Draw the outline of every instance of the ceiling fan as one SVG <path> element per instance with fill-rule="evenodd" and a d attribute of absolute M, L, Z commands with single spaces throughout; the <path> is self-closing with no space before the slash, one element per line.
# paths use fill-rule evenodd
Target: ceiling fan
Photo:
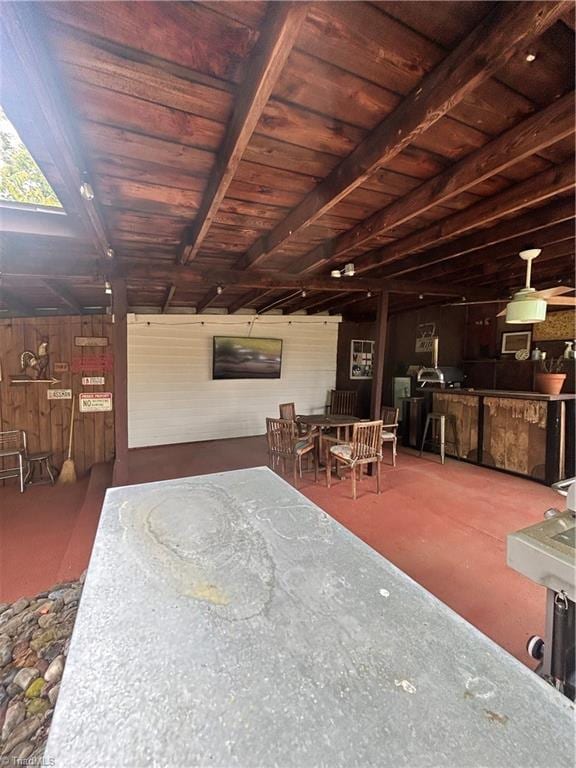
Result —
<path fill-rule="evenodd" d="M 576 297 L 568 297 L 563 295 L 575 291 L 574 287 L 561 285 L 539 291 L 531 286 L 531 280 L 532 262 L 541 254 L 541 249 L 534 248 L 521 251 L 518 256 L 526 262 L 526 277 L 525 286 L 514 293 L 504 310 L 496 316 L 506 316 L 506 324 L 527 324 L 545 321 L 547 306 L 565 306 L 576 307 Z M 458 305 L 500 303 L 507 299 L 495 299 L 482 301 L 464 301 Z"/>

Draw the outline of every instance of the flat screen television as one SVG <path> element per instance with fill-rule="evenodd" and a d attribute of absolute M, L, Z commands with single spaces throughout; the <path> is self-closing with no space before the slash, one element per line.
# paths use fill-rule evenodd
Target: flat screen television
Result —
<path fill-rule="evenodd" d="M 269 379 L 280 378 L 281 374 L 282 346 L 282 339 L 242 337 L 213 336 L 213 379 Z"/>

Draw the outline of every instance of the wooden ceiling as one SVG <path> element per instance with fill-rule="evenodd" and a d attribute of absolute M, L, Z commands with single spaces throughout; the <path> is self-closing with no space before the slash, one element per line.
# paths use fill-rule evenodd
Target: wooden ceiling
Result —
<path fill-rule="evenodd" d="M 225 2 L 213 2 L 69 2 L 3 3 L 1 103 L 59 196 L 68 215 L 12 209 L 0 211 L 2 280 L 0 306 L 7 313 L 78 312 L 105 305 L 104 280 L 115 273 L 127 276 L 129 306 L 164 311 L 217 310 L 370 311 L 372 303 L 366 291 L 391 290 L 393 312 L 439 295 L 505 295 L 522 281 L 524 264 L 515 254 L 528 244 L 544 249 L 533 270 L 538 288 L 574 278 L 574 10 L 569 2 Z M 337 280 L 328 275 L 348 261 L 355 264 L 358 276 Z M 96 197 L 88 203 L 78 194 L 81 182 L 90 182 Z"/>

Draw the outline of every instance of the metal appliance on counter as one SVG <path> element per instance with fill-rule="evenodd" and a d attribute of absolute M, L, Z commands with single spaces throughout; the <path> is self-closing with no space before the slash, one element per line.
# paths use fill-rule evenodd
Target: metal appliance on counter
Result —
<path fill-rule="evenodd" d="M 529 655 L 541 662 L 535 671 L 571 699 L 575 700 L 576 677 L 575 666 L 576 651 L 575 628 L 576 574 L 575 545 L 576 523 L 576 477 L 556 483 L 552 487 L 566 497 L 567 507 L 563 512 L 555 508 L 547 510 L 544 515 L 544 521 L 508 535 L 507 540 L 507 561 L 508 565 L 547 589 L 545 637 L 534 636 L 528 641 L 527 648 Z"/>
<path fill-rule="evenodd" d="M 419 370 L 417 376 L 417 385 L 422 388 L 428 387 L 443 388 L 449 388 L 460 387 L 464 379 L 464 374 L 462 370 L 454 366 L 438 366 L 439 346 L 439 337 L 434 337 L 432 341 L 432 367 L 424 367 Z"/>

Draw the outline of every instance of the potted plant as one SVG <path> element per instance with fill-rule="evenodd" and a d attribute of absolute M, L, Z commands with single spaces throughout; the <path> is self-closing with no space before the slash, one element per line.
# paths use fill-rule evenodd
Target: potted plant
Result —
<path fill-rule="evenodd" d="M 561 356 L 557 358 L 543 359 L 540 360 L 540 366 L 541 370 L 535 375 L 535 382 L 536 390 L 543 394 L 556 395 L 560 394 L 566 378 L 566 374 L 564 371 L 564 360 Z"/>

